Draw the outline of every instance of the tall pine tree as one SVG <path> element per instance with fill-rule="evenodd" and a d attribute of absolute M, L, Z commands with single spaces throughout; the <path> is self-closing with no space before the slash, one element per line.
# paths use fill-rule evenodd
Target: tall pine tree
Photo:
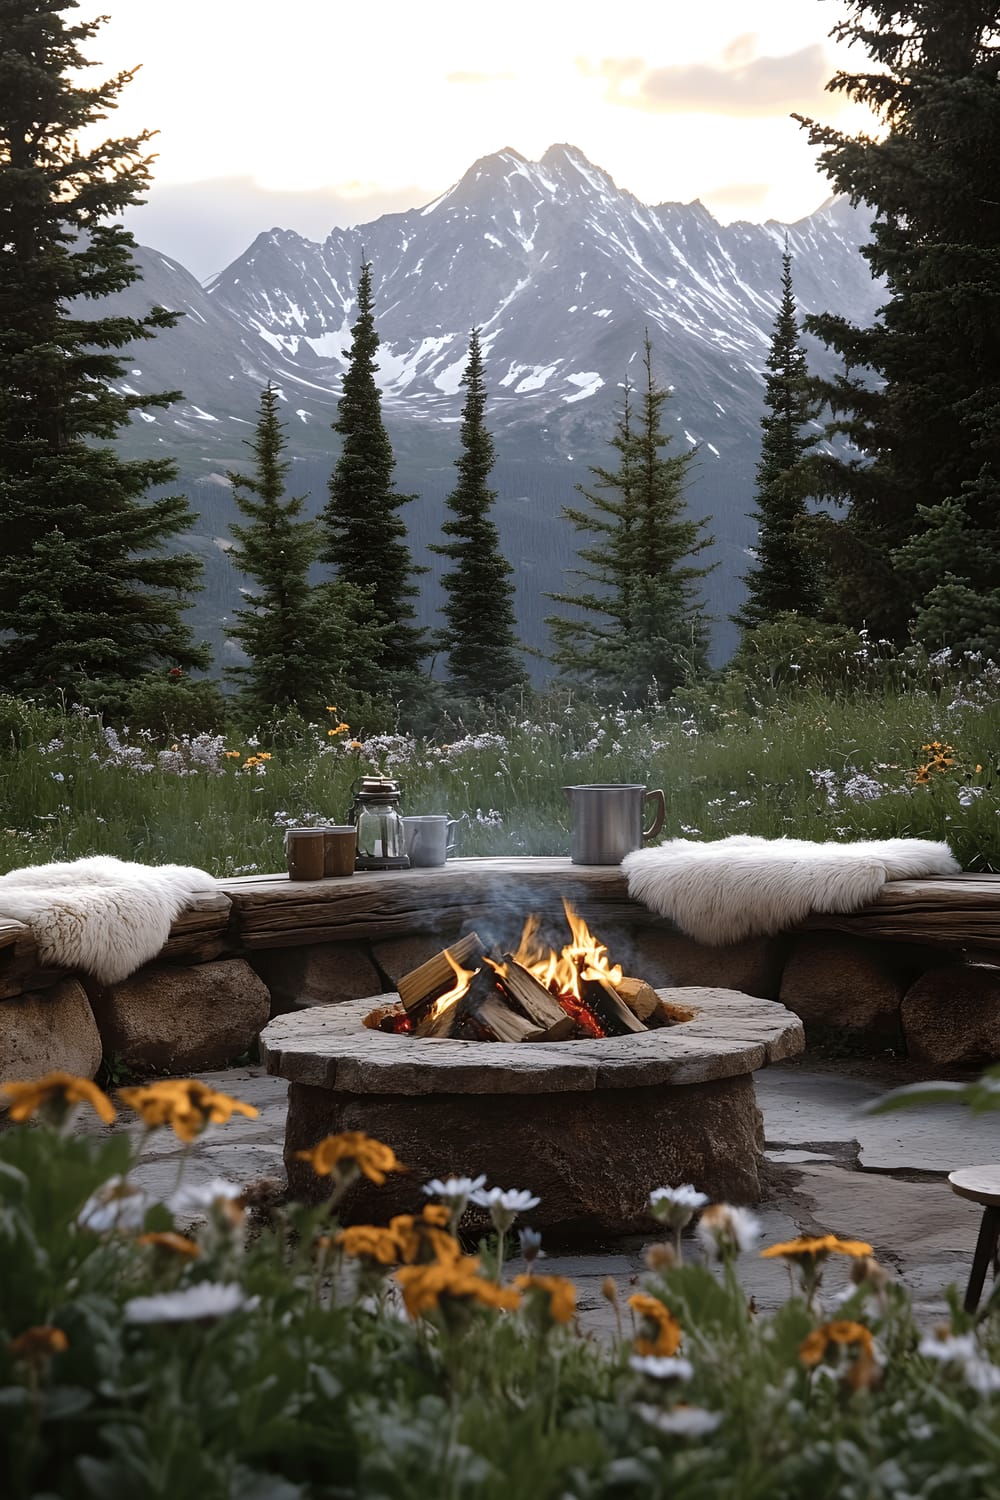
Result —
<path fill-rule="evenodd" d="M 801 344 L 792 281 L 792 258 L 787 248 L 782 258 L 782 296 L 775 321 L 767 366 L 764 400 L 767 413 L 761 420 L 762 438 L 760 459 L 756 469 L 756 510 L 750 514 L 758 525 L 754 566 L 745 577 L 747 597 L 734 621 L 745 631 L 770 622 L 777 613 L 790 612 L 813 618 L 821 611 L 822 599 L 814 553 L 805 539 L 806 506 L 801 462 L 815 440 L 808 430 L 818 411 L 810 392 L 805 352 Z"/>
<path fill-rule="evenodd" d="M 871 243 L 863 249 L 874 274 L 886 278 L 887 296 L 880 320 L 868 329 L 827 313 L 806 323 L 844 358 L 846 374 L 820 387 L 841 430 L 863 455 L 826 462 L 823 487 L 847 506 L 843 519 L 830 525 L 838 613 L 849 625 L 865 621 L 880 634 L 904 641 L 911 629 L 936 644 L 946 620 L 950 645 L 1000 634 L 1000 198 L 996 188 L 1000 150 L 1000 6 L 993 0 L 846 0 L 848 16 L 832 30 L 836 38 L 861 44 L 870 58 L 869 70 L 838 74 L 828 86 L 867 106 L 884 122 L 885 133 L 851 136 L 814 122 L 802 120 L 836 189 L 875 211 Z"/>
<path fill-rule="evenodd" d="M 453 540 L 430 548 L 454 564 L 441 580 L 447 598 L 442 610 L 448 625 L 438 636 L 438 645 L 448 653 L 448 682 L 453 694 L 495 704 L 525 684 L 526 675 L 517 655 L 511 565 L 502 554 L 497 529 L 489 515 L 497 495 L 487 485 L 495 460 L 494 442 L 485 424 L 486 394 L 481 346 L 477 329 L 471 333 L 468 362 L 462 381 L 466 391 L 460 435 L 462 454 L 455 462 L 459 473 L 458 484 L 446 502 L 452 516 L 442 524 L 442 532 Z"/>
<path fill-rule="evenodd" d="M 585 567 L 574 570 L 585 586 L 579 591 L 548 595 L 557 602 L 574 607 L 575 615 L 547 619 L 555 648 L 551 657 L 563 676 L 592 686 L 601 695 L 641 705 L 655 695 L 667 695 L 706 667 L 708 627 L 696 584 L 712 570 L 690 562 L 713 543 L 704 532 L 707 522 L 687 516 L 683 490 L 695 450 L 665 456 L 671 438 L 662 429 L 662 409 L 671 394 L 654 381 L 649 335 L 644 341 L 643 380 L 637 412 L 629 385 L 610 443 L 619 456 L 617 469 L 592 468 L 595 488 L 578 487 L 591 509 L 565 508 L 563 512 L 578 530 L 595 535 L 597 543 L 577 549 Z"/>
<path fill-rule="evenodd" d="M 319 555 L 322 539 L 319 522 L 302 518 L 304 497 L 286 497 L 284 484 L 290 463 L 284 458 L 285 438 L 278 414 L 279 392 L 270 382 L 261 394 L 257 427 L 251 447 L 255 463 L 252 475 L 229 473 L 235 503 L 248 524 L 230 526 L 238 547 L 230 556 L 253 584 L 229 634 L 242 645 L 249 662 L 229 669 L 228 675 L 240 686 L 239 705 L 250 715 L 266 715 L 275 710 L 295 709 L 304 715 L 321 712 L 332 696 L 345 705 L 352 690 L 358 658 L 375 652 L 381 643 L 362 596 L 349 585 L 313 586 L 308 571 Z M 362 623 L 349 629 L 352 616 Z"/>
<path fill-rule="evenodd" d="M 382 418 L 380 393 L 375 378 L 380 340 L 375 328 L 370 262 L 362 262 L 357 292 L 358 316 L 352 328 L 352 347 L 344 352 L 348 362 L 334 430 L 343 437 L 343 446 L 329 483 L 329 499 L 323 514 L 328 537 L 322 560 L 332 564 L 341 580 L 353 585 L 371 600 L 374 621 L 381 631 L 382 644 L 374 659 L 358 666 L 377 691 L 404 691 L 415 682 L 420 663 L 428 651 L 424 632 L 416 626 L 412 601 L 418 592 L 411 579 L 415 570 L 406 539 L 406 528 L 398 510 L 414 496 L 397 493 L 393 486 L 394 456 Z"/>
<path fill-rule="evenodd" d="M 147 489 L 174 479 L 174 466 L 166 460 L 125 460 L 108 445 L 138 409 L 167 406 L 178 393 L 145 397 L 113 390 L 124 371 L 119 351 L 172 325 L 178 316 L 155 307 L 144 317 L 85 317 L 86 302 L 124 289 L 137 279 L 133 238 L 117 222 L 123 209 L 142 201 L 151 176 L 150 134 L 81 146 L 80 134 L 114 110 L 131 71 L 87 88 L 80 71 L 91 65 L 80 50 L 99 30 L 100 20 L 70 24 L 61 13 L 77 9 L 74 0 L 0 0 L 0 679 L 7 690 L 63 690 L 84 698 L 95 687 L 137 677 L 156 665 L 204 666 L 207 653 L 195 646 L 181 616 L 200 575 L 200 563 L 188 554 L 163 555 L 164 545 L 194 520 L 182 496 L 147 498 Z"/>

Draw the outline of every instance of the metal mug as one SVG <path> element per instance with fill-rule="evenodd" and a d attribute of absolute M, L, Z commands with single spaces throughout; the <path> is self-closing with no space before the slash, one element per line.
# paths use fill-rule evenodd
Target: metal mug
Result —
<path fill-rule="evenodd" d="M 420 816 L 404 816 L 402 820 L 403 825 L 406 851 L 412 867 L 427 867 L 444 865 L 449 853 L 453 852 L 455 844 L 454 830 L 458 822 L 445 815 L 424 815 Z"/>
<path fill-rule="evenodd" d="M 653 838 L 662 830 L 665 819 L 665 801 L 662 789 L 650 790 L 639 784 L 586 784 L 563 787 L 574 817 L 571 856 L 572 863 L 584 865 L 617 865 L 629 853 L 642 847 L 643 841 Z M 648 828 L 643 828 L 643 811 L 648 800 L 656 804 L 653 822 Z"/>

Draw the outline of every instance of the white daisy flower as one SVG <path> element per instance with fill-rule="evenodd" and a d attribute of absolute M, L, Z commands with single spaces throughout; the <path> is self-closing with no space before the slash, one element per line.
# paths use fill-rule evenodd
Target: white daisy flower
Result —
<path fill-rule="evenodd" d="M 178 1291 L 130 1299 L 125 1304 L 124 1310 L 126 1322 L 144 1324 L 192 1321 L 221 1318 L 239 1310 L 252 1310 L 259 1304 L 259 1297 L 248 1297 L 239 1284 L 203 1282 Z"/>
<path fill-rule="evenodd" d="M 700 1219 L 696 1231 L 703 1248 L 712 1256 L 722 1259 L 754 1249 L 761 1235 L 761 1225 L 757 1217 L 747 1209 L 724 1204 L 714 1204 L 705 1210 Z"/>
<path fill-rule="evenodd" d="M 127 1179 L 117 1175 L 111 1178 L 91 1195 L 80 1210 L 76 1222 L 80 1227 L 99 1233 L 116 1230 L 124 1232 L 134 1231 L 142 1228 L 146 1213 L 153 1201 L 144 1191 Z"/>
<path fill-rule="evenodd" d="M 658 1222 L 665 1224 L 675 1231 L 682 1229 L 689 1223 L 695 1212 L 705 1207 L 709 1201 L 708 1196 L 695 1189 L 692 1184 L 685 1184 L 678 1187 L 662 1187 L 652 1190 L 649 1199 L 652 1215 Z"/>
<path fill-rule="evenodd" d="M 972 1358 L 964 1366 L 965 1377 L 969 1385 L 981 1395 L 991 1395 L 1000 1391 L 1000 1368 L 983 1358 Z"/>
<path fill-rule="evenodd" d="M 722 1420 L 720 1415 L 699 1407 L 679 1405 L 669 1410 L 642 1403 L 635 1406 L 637 1413 L 660 1432 L 668 1435 L 697 1437 L 706 1435 L 716 1430 Z"/>
<path fill-rule="evenodd" d="M 175 1215 L 196 1214 L 211 1208 L 217 1202 L 235 1201 L 241 1197 L 243 1190 L 240 1186 L 222 1178 L 215 1178 L 208 1182 L 200 1184 L 181 1185 L 168 1200 L 168 1206 Z"/>
<path fill-rule="evenodd" d="M 529 1210 L 539 1204 L 540 1199 L 526 1190 L 510 1189 L 506 1190 L 496 1187 L 486 1189 L 481 1187 L 470 1194 L 470 1200 L 480 1206 L 488 1209 L 495 1228 L 501 1234 L 510 1228 L 518 1214 Z"/>
<path fill-rule="evenodd" d="M 426 1195 L 439 1198 L 449 1207 L 455 1220 L 461 1217 L 471 1196 L 484 1187 L 486 1180 L 485 1174 L 481 1174 L 474 1178 L 466 1176 L 450 1177 L 444 1179 L 436 1178 L 423 1185 L 421 1190 Z"/>
<path fill-rule="evenodd" d="M 942 1362 L 964 1362 L 979 1357 L 980 1350 L 974 1335 L 970 1333 L 959 1336 L 949 1335 L 941 1339 L 935 1335 L 924 1336 L 918 1347 L 918 1352 L 925 1357 Z"/>
<path fill-rule="evenodd" d="M 629 1362 L 630 1367 L 637 1372 L 658 1380 L 674 1379 L 687 1381 L 693 1377 L 693 1365 L 684 1357 L 650 1356 L 631 1355 Z"/>

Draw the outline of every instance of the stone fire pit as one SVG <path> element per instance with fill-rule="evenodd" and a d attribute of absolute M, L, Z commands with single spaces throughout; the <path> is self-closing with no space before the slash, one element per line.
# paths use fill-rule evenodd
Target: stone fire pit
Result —
<path fill-rule="evenodd" d="M 371 998 L 280 1015 L 262 1033 L 262 1046 L 268 1072 L 290 1080 L 285 1156 L 292 1196 L 318 1199 L 330 1186 L 294 1155 L 330 1134 L 360 1129 L 392 1146 L 410 1171 L 377 1188 L 363 1179 L 345 1203 L 343 1217 L 350 1222 L 386 1222 L 392 1214 L 414 1211 L 424 1201 L 419 1186 L 434 1176 L 485 1173 L 491 1186 L 528 1188 L 542 1199 L 531 1224 L 574 1233 L 627 1233 L 649 1229 L 648 1194 L 655 1186 L 690 1182 L 716 1199 L 748 1204 L 759 1200 L 760 1123 L 753 1087 L 753 1071 L 803 1049 L 802 1023 L 784 1007 L 730 990 L 692 987 L 657 991 L 662 1001 L 691 1018 L 681 1024 L 622 1037 L 547 1043 L 488 1043 L 391 1035 L 363 1026 L 375 1002 Z"/>

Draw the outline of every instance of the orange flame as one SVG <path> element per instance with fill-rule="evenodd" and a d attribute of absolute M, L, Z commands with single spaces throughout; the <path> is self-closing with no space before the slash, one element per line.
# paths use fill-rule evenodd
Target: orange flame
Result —
<path fill-rule="evenodd" d="M 607 947 L 591 933 L 588 925 L 565 898 L 563 904 L 571 935 L 571 942 L 565 945 L 558 955 L 551 949 L 543 947 L 538 940 L 539 918 L 533 914 L 526 918 L 514 959 L 554 994 L 571 996 L 581 1000 L 580 979 L 601 978 L 614 987 L 624 978 L 621 966 L 610 964 Z"/>
<path fill-rule="evenodd" d="M 467 993 L 477 970 L 465 970 L 455 959 L 448 948 L 442 951 L 448 963 L 454 972 L 455 980 L 453 987 L 436 998 L 429 1010 L 427 1020 L 432 1021 L 440 1017 L 445 1010 L 454 1005 Z"/>

